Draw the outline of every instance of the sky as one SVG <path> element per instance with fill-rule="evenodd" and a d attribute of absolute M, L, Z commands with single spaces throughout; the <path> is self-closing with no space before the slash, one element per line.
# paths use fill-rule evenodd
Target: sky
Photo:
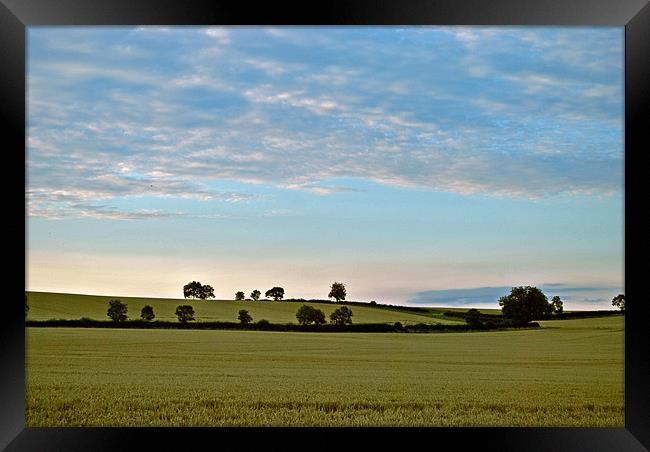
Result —
<path fill-rule="evenodd" d="M 193 279 L 213 286 L 217 299 L 234 299 L 234 292 L 283 286 L 287 298 L 326 298 L 333 281 L 345 283 L 349 300 L 410 305 L 493 307 L 513 286 L 532 285 L 563 299 L 565 309 L 611 309 L 611 298 L 624 291 L 624 180 L 623 27 L 255 27 L 28 27 L 27 68 L 26 290 L 113 295 L 182 298 L 182 286 Z"/>

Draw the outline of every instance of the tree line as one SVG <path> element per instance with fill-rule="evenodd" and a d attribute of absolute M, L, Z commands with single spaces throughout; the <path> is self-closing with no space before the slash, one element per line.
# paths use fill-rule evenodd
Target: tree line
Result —
<path fill-rule="evenodd" d="M 183 286 L 183 292 L 184 298 L 200 299 L 205 300 L 211 298 L 215 298 L 213 286 L 207 285 L 203 285 L 197 281 L 193 281 Z M 334 282 L 331 286 L 328 298 L 333 298 L 337 302 L 344 301 L 347 294 L 345 284 L 338 282 Z M 283 299 L 285 294 L 284 287 L 275 286 L 265 292 L 265 298 L 273 298 L 274 301 L 279 301 Z M 258 301 L 262 293 L 255 288 L 250 294 L 249 300 Z M 234 301 L 246 301 L 245 294 L 243 291 L 236 291 Z"/>
<path fill-rule="evenodd" d="M 320 310 L 308 305 L 303 305 L 296 311 L 296 317 L 300 325 L 321 325 L 326 323 L 325 314 Z M 107 316 L 115 322 L 123 322 L 127 320 L 128 305 L 117 299 L 110 300 L 107 312 Z M 330 315 L 330 322 L 335 325 L 348 325 L 352 324 L 353 311 L 346 306 L 342 306 L 333 311 Z M 185 323 L 196 320 L 194 316 L 195 312 L 191 305 L 178 305 L 175 312 L 179 322 Z M 152 321 L 155 317 L 153 307 L 149 305 L 145 305 L 141 310 L 140 319 L 147 321 Z M 249 324 L 254 320 L 247 310 L 241 309 L 238 313 L 238 319 L 241 324 Z M 259 322 L 268 322 L 263 319 Z"/>

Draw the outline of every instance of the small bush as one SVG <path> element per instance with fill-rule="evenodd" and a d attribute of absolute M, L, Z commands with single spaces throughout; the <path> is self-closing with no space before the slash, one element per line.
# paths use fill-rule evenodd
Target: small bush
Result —
<path fill-rule="evenodd" d="M 257 323 L 258 326 L 264 328 L 270 326 L 270 322 L 268 320 L 264 319 L 260 319 Z"/>

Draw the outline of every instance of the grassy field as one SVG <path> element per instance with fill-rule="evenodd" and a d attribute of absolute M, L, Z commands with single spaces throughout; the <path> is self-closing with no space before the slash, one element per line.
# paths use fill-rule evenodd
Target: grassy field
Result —
<path fill-rule="evenodd" d="M 127 315 L 133 319 L 139 318 L 142 307 L 147 304 L 152 305 L 157 320 L 176 321 L 175 308 L 181 304 L 189 304 L 194 307 L 196 321 L 237 321 L 239 309 L 247 309 L 255 322 L 263 318 L 274 323 L 297 323 L 295 315 L 301 303 L 290 302 L 211 300 L 207 301 L 199 300 L 116 297 L 36 292 L 28 292 L 28 300 L 29 308 L 28 319 L 33 320 L 64 319 L 77 319 L 84 317 L 100 320 L 109 320 L 106 314 L 109 300 L 117 298 L 128 305 Z M 428 323 L 450 324 L 465 323 L 462 319 L 442 317 L 442 310 L 423 314 L 366 306 L 348 305 L 353 312 L 353 323 L 394 323 L 399 321 L 403 324 Z M 306 303 L 321 309 L 329 321 L 329 314 L 340 305 L 334 304 L 308 302 Z"/>
<path fill-rule="evenodd" d="M 239 331 L 127 330 L 44 328 L 27 328 L 27 364 L 26 420 L 28 426 L 376 426 L 624 426 L 624 320 L 622 316 L 600 318 L 540 322 L 543 327 L 535 330 L 436 334 L 362 333 L 306 333 Z"/>

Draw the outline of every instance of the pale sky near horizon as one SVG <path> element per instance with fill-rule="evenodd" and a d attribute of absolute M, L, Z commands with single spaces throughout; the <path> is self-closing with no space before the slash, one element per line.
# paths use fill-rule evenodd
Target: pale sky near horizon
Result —
<path fill-rule="evenodd" d="M 233 299 L 235 292 L 284 286 L 287 298 L 326 298 L 332 281 L 345 282 L 350 300 L 405 304 L 493 307 L 512 285 L 537 285 L 549 296 L 561 295 L 566 309 L 611 309 L 611 298 L 624 291 L 624 246 L 623 27 L 465 27 L 29 27 L 27 47 L 27 290 L 114 295 L 182 298 L 182 286 L 193 279 L 214 286 L 216 298 Z"/>

